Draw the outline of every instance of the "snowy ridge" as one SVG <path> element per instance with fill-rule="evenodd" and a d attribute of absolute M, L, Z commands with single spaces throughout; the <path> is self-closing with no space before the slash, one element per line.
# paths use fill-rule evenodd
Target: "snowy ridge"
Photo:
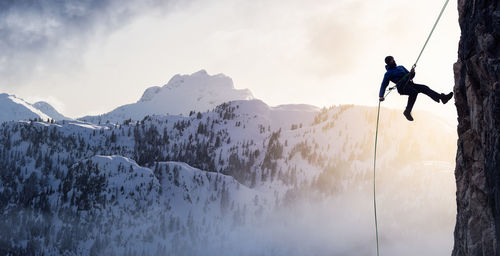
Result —
<path fill-rule="evenodd" d="M 0 122 L 9 121 L 36 119 L 41 119 L 45 120 L 49 119 L 58 120 L 68 119 L 55 110 L 51 105 L 45 102 L 38 102 L 34 104 L 31 104 L 18 97 L 4 93 L 0 93 Z"/>
<path fill-rule="evenodd" d="M 247 89 L 239 90 L 234 88 L 232 79 L 222 74 L 210 75 L 203 69 L 190 75 L 176 75 L 170 79 L 168 83 L 162 87 L 155 86 L 146 89 L 141 98 L 135 103 L 125 105 L 121 106 L 110 112 L 99 116 L 86 116 L 79 119 L 81 120 L 96 123 L 109 121 L 113 123 L 120 123 L 124 120 L 130 119 L 135 120 L 141 120 L 147 115 L 188 115 L 190 111 L 205 112 L 224 102 L 235 100 L 246 100 L 253 99 L 252 93 Z"/>
<path fill-rule="evenodd" d="M 0 113 L 0 121 L 26 120 L 30 119 L 39 118 L 46 120 L 51 117 L 49 116 L 25 101 L 13 95 L 10 95 L 3 93 L 0 96 L 0 105 L 2 110 Z"/>
<path fill-rule="evenodd" d="M 65 116 L 60 113 L 53 107 L 48 103 L 43 101 L 41 101 L 34 103 L 32 106 L 39 110 L 45 114 L 49 116 L 53 119 L 57 121 L 64 120 L 73 120 L 70 118 Z"/>

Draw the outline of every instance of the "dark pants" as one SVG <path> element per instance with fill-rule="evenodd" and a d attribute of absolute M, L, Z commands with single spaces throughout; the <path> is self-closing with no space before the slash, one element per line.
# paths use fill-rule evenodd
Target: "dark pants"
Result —
<path fill-rule="evenodd" d="M 435 101 L 439 103 L 441 96 L 440 94 L 434 91 L 427 86 L 426 85 L 416 84 L 411 81 L 410 81 L 405 85 L 401 85 L 398 89 L 398 93 L 402 95 L 408 95 L 408 101 L 407 105 L 406 110 L 407 111 L 411 112 L 412 109 L 416 100 L 418 93 L 422 93 L 428 96 Z"/>

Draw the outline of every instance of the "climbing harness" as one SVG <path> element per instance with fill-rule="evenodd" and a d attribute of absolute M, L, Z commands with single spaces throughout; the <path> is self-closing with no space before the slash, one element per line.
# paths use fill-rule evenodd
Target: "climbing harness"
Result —
<path fill-rule="evenodd" d="M 377 114 L 376 129 L 375 142 L 374 155 L 373 178 L 373 192 L 374 214 L 375 223 L 376 237 L 376 242 L 377 256 L 379 256 L 379 246 L 378 227 L 377 219 L 376 196 L 376 182 L 375 178 L 376 172 L 376 157 L 377 147 L 378 131 L 380 111 L 380 106 L 381 102 L 379 99 Z M 413 70 L 416 66 L 423 52 L 439 21 L 449 1 L 450 0 L 446 0 L 439 14 L 439 15 L 434 24 L 431 31 L 428 36 L 415 62 L 412 67 Z M 395 86 L 389 88 L 389 90 L 384 96 L 384 98 L 388 96 L 392 90 L 396 88 L 399 83 L 408 77 L 409 73 L 407 73 L 403 78 L 398 81 Z M 412 79 L 408 79 L 403 86 L 404 86 Z"/>

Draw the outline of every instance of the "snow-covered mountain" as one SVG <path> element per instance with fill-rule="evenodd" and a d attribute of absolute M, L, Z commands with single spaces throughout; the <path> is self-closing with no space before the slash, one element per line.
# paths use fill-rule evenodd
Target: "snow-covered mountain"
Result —
<path fill-rule="evenodd" d="M 48 120 L 46 119 L 61 120 L 70 119 L 65 117 L 54 109 L 51 105 L 45 102 L 38 102 L 34 104 L 31 104 L 22 99 L 15 96 L 16 95 L 11 95 L 4 93 L 0 93 L 0 122 L 9 121 L 20 120 L 39 119 Z"/>
<path fill-rule="evenodd" d="M 373 246 L 372 225 L 373 140 L 375 131 L 376 108 L 346 105 L 319 110 L 307 105 L 290 105 L 271 107 L 258 100 L 241 100 L 223 103 L 210 111 L 186 116 L 149 116 L 138 122 L 96 125 L 75 121 L 64 121 L 53 123 L 20 121 L 2 123 L 0 137 L 0 228 L 0 254 L 137 255 L 369 255 Z M 382 247 L 391 255 L 441 255 L 447 251 L 448 236 L 453 228 L 454 208 L 453 163 L 456 138 L 453 127 L 426 113 L 414 112 L 415 122 L 407 122 L 397 110 L 382 109 L 377 166 L 377 194 Z"/>
<path fill-rule="evenodd" d="M 33 107 L 34 107 L 41 111 L 45 114 L 49 116 L 53 119 L 57 121 L 64 120 L 72 120 L 72 118 L 67 117 L 58 112 L 57 110 L 48 103 L 43 101 L 40 101 L 35 103 L 34 102 Z"/>
<path fill-rule="evenodd" d="M 209 110 L 222 103 L 235 100 L 246 100 L 253 99 L 252 93 L 247 89 L 235 89 L 231 78 L 223 74 L 209 75 L 205 70 L 201 70 L 190 75 L 176 75 L 171 78 L 168 83 L 161 87 L 157 86 L 147 88 L 138 102 L 121 106 L 110 112 L 99 116 L 87 116 L 80 118 L 80 120 L 94 123 L 105 122 L 120 123 L 125 119 L 140 120 L 147 115 L 188 115 L 191 111 L 202 112 Z"/>

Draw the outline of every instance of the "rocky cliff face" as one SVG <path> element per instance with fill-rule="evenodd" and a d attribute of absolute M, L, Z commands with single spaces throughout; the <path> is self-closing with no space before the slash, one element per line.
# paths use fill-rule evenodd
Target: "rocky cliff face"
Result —
<path fill-rule="evenodd" d="M 458 114 L 458 145 L 456 161 L 457 207 L 457 215 L 455 231 L 455 242 L 452 255 L 500 255 L 500 186 L 500 0 L 458 0 L 459 21 L 462 33 L 459 45 L 458 60 L 454 66 L 455 78 L 454 92 Z"/>

